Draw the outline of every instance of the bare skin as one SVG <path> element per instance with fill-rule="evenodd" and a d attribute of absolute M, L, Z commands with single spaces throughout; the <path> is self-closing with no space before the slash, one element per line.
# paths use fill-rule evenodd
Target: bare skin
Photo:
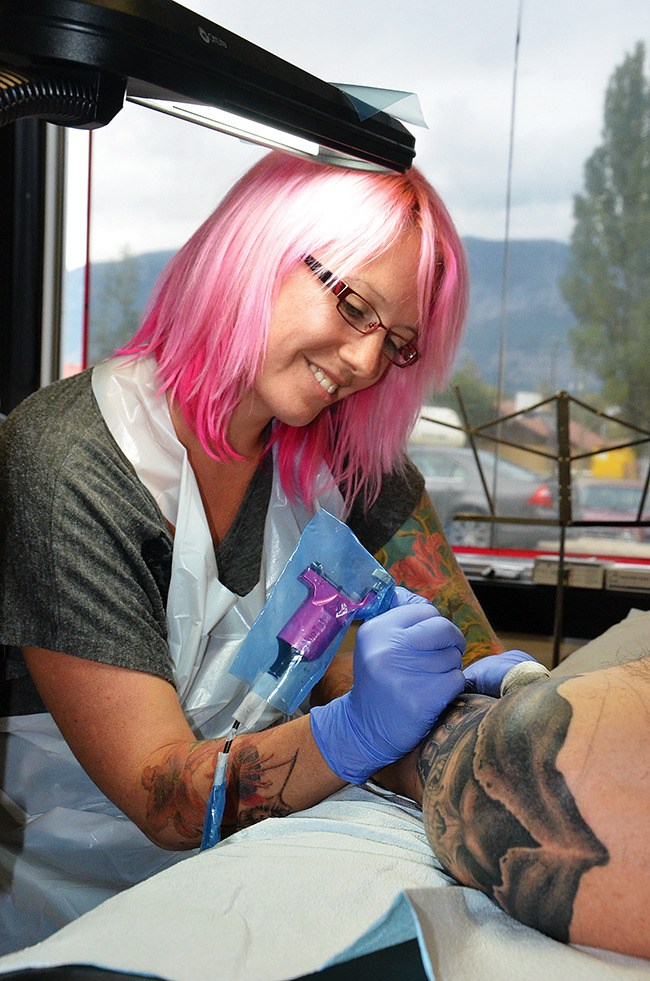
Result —
<path fill-rule="evenodd" d="M 460 883 L 483 890 L 513 917 L 561 941 L 604 948 L 639 957 L 650 958 L 650 768 L 648 764 L 647 735 L 650 710 L 650 661 L 646 660 L 570 678 L 541 682 L 497 701 L 484 696 L 462 695 L 440 718 L 436 726 L 415 752 L 382 774 L 383 781 L 422 802 L 426 833 L 439 860 Z"/>

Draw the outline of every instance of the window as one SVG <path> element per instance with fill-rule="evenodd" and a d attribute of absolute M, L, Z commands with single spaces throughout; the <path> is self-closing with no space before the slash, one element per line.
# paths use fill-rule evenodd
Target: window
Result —
<path fill-rule="evenodd" d="M 617 419 L 648 428 L 647 346 L 650 326 L 622 302 L 629 290 L 618 289 L 619 344 L 607 342 L 606 325 L 596 322 L 591 336 L 578 317 L 595 290 L 576 296 L 581 273 L 572 246 L 574 195 L 587 199 L 585 165 L 603 141 L 605 94 L 617 71 L 627 72 L 628 83 L 648 86 L 650 52 L 638 48 L 648 26 L 646 0 L 590 0 L 569 7 L 560 0 L 488 5 L 471 0 L 441 6 L 414 0 L 373 13 L 370 31 L 368 5 L 331 0 L 326 20 L 296 0 L 283 0 L 274 17 L 261 18 L 257 3 L 187 0 L 189 7 L 322 78 L 416 92 L 430 130 L 416 129 L 417 164 L 440 191 L 466 244 L 472 284 L 468 327 L 454 374 L 472 427 L 505 416 L 494 477 L 495 444 L 487 437 L 478 441 L 497 513 L 548 519 L 558 506 L 557 425 L 553 395 L 562 389 L 598 412 L 572 405 L 571 432 L 575 518 L 586 511 L 634 511 L 627 506 L 644 482 L 650 459 L 648 441 L 621 448 L 630 436 Z M 165 262 L 212 209 L 231 184 L 264 150 L 130 104 L 109 125 L 91 134 L 70 131 L 65 325 L 61 372 L 67 373 L 105 356 L 133 333 L 155 279 Z M 465 483 L 469 495 L 460 504 L 486 515 L 485 497 L 467 443 L 463 461 L 413 454 L 426 479 Z M 633 540 L 613 528 L 605 549 L 632 558 L 650 558 L 646 533 Z M 570 549 L 586 555 L 603 553 L 604 542 L 584 526 L 570 529 Z M 559 530 L 550 524 L 539 524 L 522 538 L 533 549 L 557 548 Z M 607 371 L 605 360 L 626 353 L 638 400 L 631 399 L 629 386 Z M 488 535 L 489 544 L 511 541 L 520 526 L 502 524 Z M 650 286 L 648 242 L 637 270 L 641 294 Z M 430 394 L 431 403 L 459 410 L 456 391 Z M 634 355 L 632 331 L 642 332 L 638 355 Z M 92 144 L 90 197 L 87 182 L 89 140 Z M 614 505 L 592 503 L 611 492 Z M 84 340 L 85 290 L 90 300 Z M 610 481 L 609 485 L 587 484 L 592 477 Z M 433 497 L 442 511 L 442 490 Z"/>

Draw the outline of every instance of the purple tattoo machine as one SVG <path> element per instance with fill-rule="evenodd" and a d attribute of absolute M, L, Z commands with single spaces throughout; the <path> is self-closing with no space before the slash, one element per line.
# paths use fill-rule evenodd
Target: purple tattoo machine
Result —
<path fill-rule="evenodd" d="M 395 581 L 361 544 L 349 528 L 326 511 L 320 509 L 304 530 L 297 546 L 274 587 L 263 609 L 253 624 L 229 670 L 247 686 L 248 690 L 233 713 L 233 724 L 227 736 L 224 750 L 218 757 L 212 793 L 208 806 L 201 849 L 207 848 L 218 841 L 225 799 L 225 783 L 228 755 L 232 740 L 239 731 L 265 727 L 277 718 L 293 716 L 325 672 L 351 623 L 378 615 L 389 608 L 394 594 Z"/>
<path fill-rule="evenodd" d="M 326 575 L 321 564 L 314 561 L 296 577 L 307 587 L 308 594 L 277 634 L 277 657 L 264 673 L 259 675 L 235 714 L 235 721 L 246 726 L 254 724 L 259 708 L 263 709 L 267 703 L 287 715 L 291 715 L 327 668 L 346 630 L 354 619 L 365 619 L 378 612 L 378 597 L 386 592 L 393 580 L 383 569 L 372 572 L 370 586 L 364 596 L 358 600 L 347 594 Z"/>

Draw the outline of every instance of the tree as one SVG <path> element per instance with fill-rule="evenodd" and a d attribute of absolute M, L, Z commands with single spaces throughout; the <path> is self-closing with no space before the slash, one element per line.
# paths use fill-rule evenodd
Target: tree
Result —
<path fill-rule="evenodd" d="M 430 397 L 431 404 L 451 408 L 459 412 L 459 404 L 455 388 L 459 389 L 471 424 L 476 425 L 487 421 L 494 417 L 496 410 L 497 393 L 496 388 L 483 381 L 479 367 L 474 360 L 466 355 L 461 366 L 454 372 L 449 386 L 445 391 L 438 393 L 433 393 Z"/>
<path fill-rule="evenodd" d="M 91 305 L 91 315 L 89 337 L 89 363 L 96 363 L 103 358 L 110 356 L 118 347 L 132 337 L 138 327 L 141 314 L 138 298 L 140 286 L 140 272 L 138 259 L 125 248 L 119 261 L 112 262 L 105 265 L 103 280 L 96 303 Z"/>
<path fill-rule="evenodd" d="M 574 226 L 569 263 L 561 284 L 562 292 L 578 323 L 568 337 L 577 360 L 602 381 L 605 400 L 620 406 L 622 418 L 650 428 L 650 386 L 648 376 L 650 341 L 650 85 L 644 74 L 645 48 L 641 41 L 612 74 L 606 90 L 602 141 L 584 165 L 584 193 L 574 197 Z"/>

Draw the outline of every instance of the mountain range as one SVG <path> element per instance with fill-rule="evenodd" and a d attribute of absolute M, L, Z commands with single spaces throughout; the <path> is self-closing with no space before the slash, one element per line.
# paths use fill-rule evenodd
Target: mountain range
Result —
<path fill-rule="evenodd" d="M 471 362 L 487 384 L 497 385 L 501 339 L 505 350 L 503 377 L 505 391 L 510 394 L 520 391 L 580 390 L 580 368 L 574 363 L 566 337 L 576 322 L 560 294 L 559 281 L 565 270 L 570 251 L 566 243 L 550 240 L 514 240 L 509 243 L 507 261 L 507 288 L 504 292 L 504 242 L 470 237 L 464 240 L 470 271 L 470 305 L 466 332 L 457 363 Z M 157 277 L 172 253 L 161 251 L 125 257 L 121 260 L 93 263 L 91 270 L 91 290 L 90 361 L 99 360 L 132 334 Z M 81 312 L 83 307 L 83 269 L 74 269 L 67 273 L 64 317 L 66 362 L 79 362 Z"/>

